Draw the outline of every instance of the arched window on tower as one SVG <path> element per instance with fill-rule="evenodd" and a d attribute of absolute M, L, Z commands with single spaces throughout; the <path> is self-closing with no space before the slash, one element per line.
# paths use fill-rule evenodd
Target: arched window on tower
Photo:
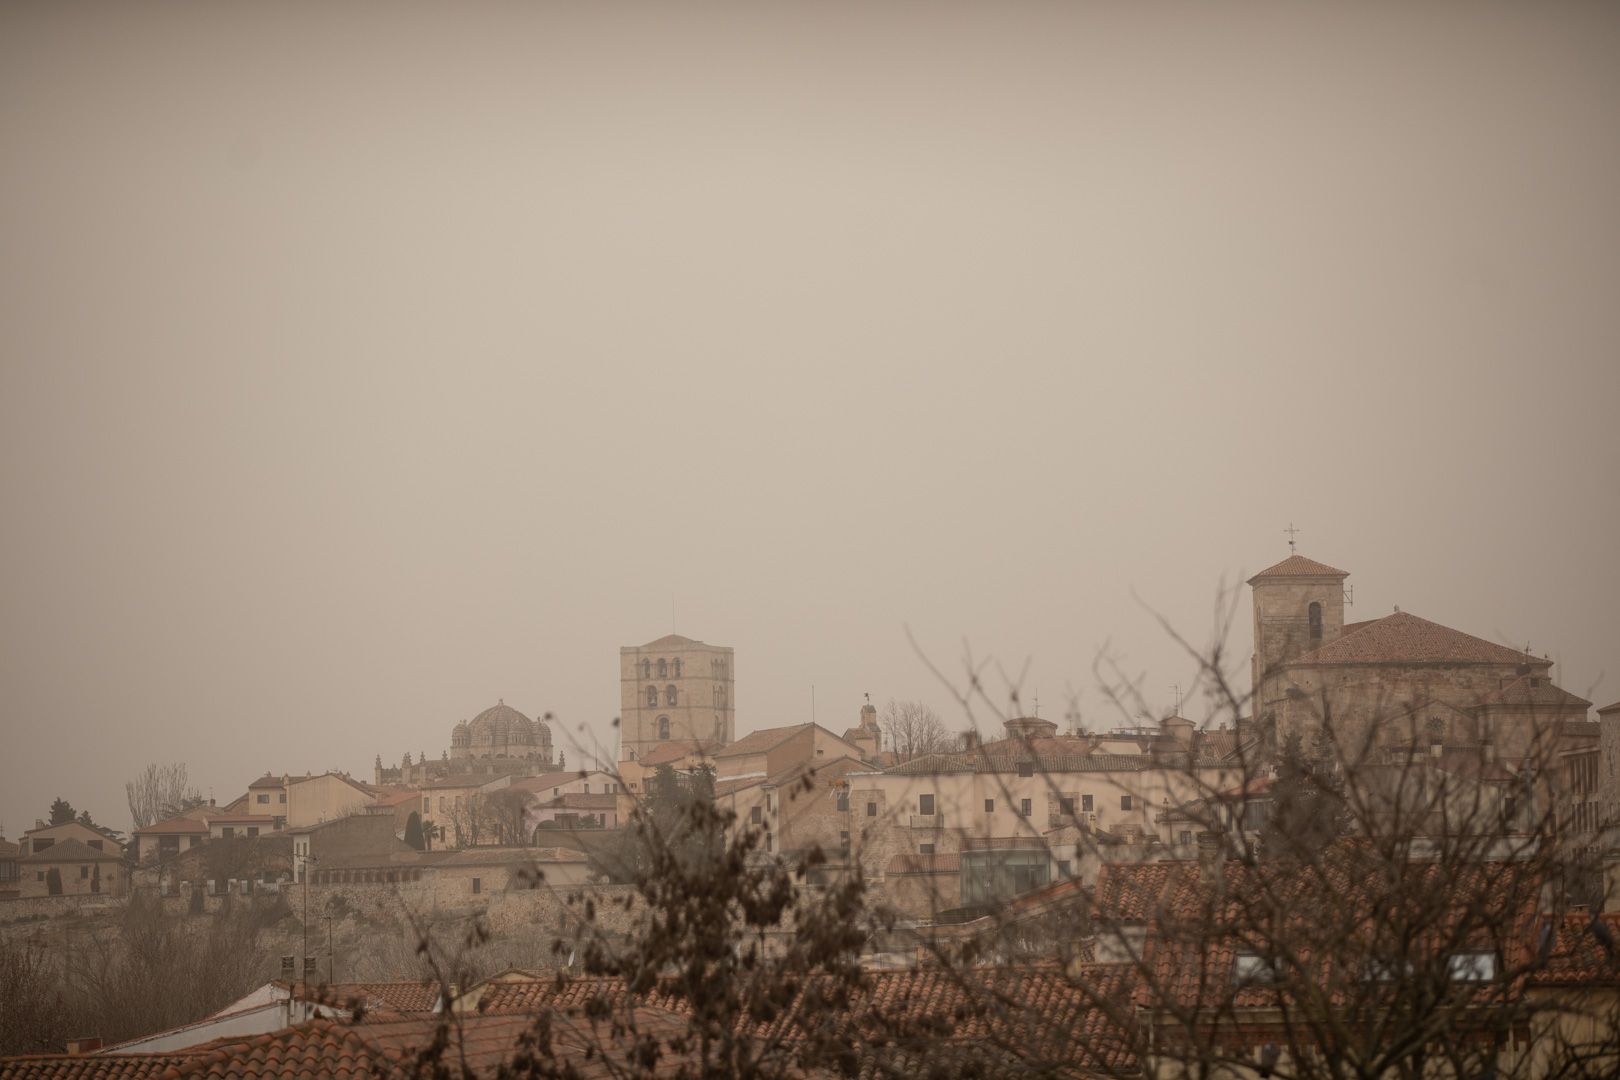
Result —
<path fill-rule="evenodd" d="M 668 716 L 660 716 L 657 721 L 658 729 L 658 739 L 667 741 L 670 737 L 670 721 Z"/>
<path fill-rule="evenodd" d="M 1308 611 L 1309 629 L 1310 639 L 1314 641 L 1321 640 L 1323 633 L 1322 608 L 1320 602 L 1312 602 L 1309 606 Z"/>
<path fill-rule="evenodd" d="M 647 659 L 642 659 L 640 663 L 641 673 L 642 678 L 646 679 L 651 677 L 651 662 Z"/>
<path fill-rule="evenodd" d="M 682 664 L 681 659 L 677 658 L 672 661 L 672 676 L 677 679 L 681 677 Z"/>
<path fill-rule="evenodd" d="M 659 678 L 664 678 L 668 676 L 667 661 L 662 658 L 657 661 L 657 673 Z"/>
<path fill-rule="evenodd" d="M 666 704 L 674 707 L 677 703 L 677 689 L 672 683 L 666 687 Z"/>
<path fill-rule="evenodd" d="M 657 687 L 650 684 L 647 688 L 647 705 L 650 707 L 656 707 L 658 703 L 658 692 Z"/>

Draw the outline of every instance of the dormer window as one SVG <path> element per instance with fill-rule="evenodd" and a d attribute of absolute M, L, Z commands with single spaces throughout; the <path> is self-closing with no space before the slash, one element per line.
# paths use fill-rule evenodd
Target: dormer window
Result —
<path fill-rule="evenodd" d="M 1233 982 L 1239 986 L 1269 984 L 1275 981 L 1276 973 L 1275 968 L 1264 956 L 1248 951 L 1239 951 L 1233 960 Z"/>
<path fill-rule="evenodd" d="M 1497 958 L 1495 953 L 1486 951 L 1455 954 L 1448 958 L 1447 967 L 1448 977 L 1454 982 L 1492 982 L 1497 976 Z"/>

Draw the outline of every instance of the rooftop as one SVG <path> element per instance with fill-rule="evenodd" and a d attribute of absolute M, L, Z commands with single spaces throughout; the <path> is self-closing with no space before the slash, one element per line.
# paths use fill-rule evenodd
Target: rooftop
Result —
<path fill-rule="evenodd" d="M 1249 579 L 1248 584 L 1253 585 L 1256 581 L 1279 578 L 1322 577 L 1345 578 L 1349 573 L 1294 553 L 1288 558 L 1260 572 Z"/>
<path fill-rule="evenodd" d="M 1419 617 L 1407 612 L 1397 611 L 1390 615 L 1361 624 L 1332 642 L 1297 658 L 1291 664 L 1304 666 L 1377 663 L 1531 665 L 1539 670 L 1550 666 L 1551 662 L 1520 650 L 1500 645 Z"/>

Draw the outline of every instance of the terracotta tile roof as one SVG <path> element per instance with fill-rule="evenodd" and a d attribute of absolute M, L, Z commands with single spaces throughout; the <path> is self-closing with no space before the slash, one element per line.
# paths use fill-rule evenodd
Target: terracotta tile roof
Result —
<path fill-rule="evenodd" d="M 193 1056 L 191 1051 L 156 1054 L 55 1054 L 0 1058 L 0 1076 L 8 1080 L 149 1080 L 163 1076 L 166 1070 L 182 1066 Z"/>
<path fill-rule="evenodd" d="M 1104 864 L 1100 869 L 1094 893 L 1096 907 L 1104 919 L 1126 922 L 1138 922 L 1156 920 L 1171 910 L 1171 906 L 1186 885 L 1198 881 L 1198 869 L 1195 863 L 1184 861 L 1132 864 Z"/>
<path fill-rule="evenodd" d="M 237 814 L 233 813 L 213 815 L 207 818 L 208 824 L 246 824 L 250 825 L 265 824 L 273 824 L 276 819 L 274 815 L 256 814 Z"/>
<path fill-rule="evenodd" d="M 1348 572 L 1335 568 L 1300 555 L 1296 554 L 1260 572 L 1249 579 L 1247 583 L 1253 585 L 1256 581 L 1275 578 L 1298 577 L 1334 577 L 1343 578 L 1349 576 Z"/>
<path fill-rule="evenodd" d="M 23 857 L 18 861 L 26 863 L 48 863 L 119 862 L 123 859 L 119 853 L 93 849 L 83 842 L 75 839 L 67 839 L 58 841 L 41 851 L 37 851 Z"/>
<path fill-rule="evenodd" d="M 1609 705 L 1596 709 L 1597 713 L 1601 716 L 1606 716 L 1615 713 L 1620 712 L 1620 700 Z"/>
<path fill-rule="evenodd" d="M 595 793 L 565 793 L 544 803 L 545 807 L 568 809 L 613 810 L 617 805 L 617 796 L 610 793 L 601 794 Z"/>
<path fill-rule="evenodd" d="M 1536 940 L 1526 942 L 1525 962 L 1530 970 L 1527 980 L 1531 986 L 1557 986 L 1601 984 L 1610 985 L 1620 984 L 1620 913 L 1601 914 L 1573 913 L 1558 921 L 1548 916 L 1539 922 Z"/>
<path fill-rule="evenodd" d="M 563 770 L 549 772 L 536 776 L 513 780 L 509 787 L 545 795 L 550 789 L 560 787 L 570 783 L 578 782 L 601 770 Z"/>
<path fill-rule="evenodd" d="M 437 983 L 431 981 L 366 982 L 311 985 L 303 983 L 283 984 L 295 999 L 351 1009 L 359 1005 L 367 1011 L 384 1008 L 403 1014 L 433 1012 L 440 999 L 440 989 Z"/>
<path fill-rule="evenodd" d="M 678 741 L 661 744 L 653 750 L 645 754 L 638 760 L 638 764 L 648 767 L 655 767 L 662 764 L 673 763 L 695 753 L 701 756 L 710 755 L 721 744 L 711 741 L 697 740 L 699 741 Z"/>
<path fill-rule="evenodd" d="M 1089 965 L 1075 981 L 1054 968 L 971 969 L 964 974 L 935 968 L 868 973 L 845 1008 L 828 1008 L 837 988 L 809 980 L 777 1018 L 758 1027 L 760 1037 L 790 1044 L 807 1038 L 843 1037 L 852 1042 L 948 1039 L 963 1044 L 1015 1047 L 1028 1063 L 1059 1063 L 1065 1070 L 1130 1070 L 1136 1063 L 1129 1046 L 1136 981 L 1128 965 Z M 623 1009 L 627 998 L 622 981 L 591 977 L 564 981 L 542 975 L 531 982 L 489 983 L 476 1007 L 488 1016 L 531 1013 L 548 1008 L 578 1015 L 591 1002 Z M 666 990 L 654 990 L 641 1003 L 677 1019 L 687 1011 L 683 1001 Z M 1082 1050 L 1097 1049 L 1101 1060 Z"/>
<path fill-rule="evenodd" d="M 1539 668 L 1549 667 L 1551 662 L 1518 650 L 1496 644 L 1405 612 L 1397 612 L 1370 622 L 1314 651 L 1303 655 L 1289 663 L 1301 666 L 1390 663 L 1435 663 L 1512 665 L 1529 664 Z"/>
<path fill-rule="evenodd" d="M 753 776 L 733 778 L 715 781 L 714 789 L 716 796 L 730 796 L 759 785 L 765 784 L 769 778 L 761 774 Z"/>
<path fill-rule="evenodd" d="M 393 807 L 420 800 L 423 796 L 421 791 L 413 789 L 381 793 L 377 796 L 373 805 L 380 807 Z"/>
<path fill-rule="evenodd" d="M 207 822 L 187 815 L 181 815 L 135 830 L 133 835 L 139 836 L 148 835 L 179 835 L 183 834 L 206 835 L 209 831 Z"/>
<path fill-rule="evenodd" d="M 1 839 L 0 840 L 0 858 L 16 857 L 20 851 L 20 845 Z"/>
<path fill-rule="evenodd" d="M 803 732 L 814 727 L 811 722 L 787 727 L 763 729 L 752 732 L 731 745 L 715 750 L 713 757 L 720 758 L 765 753 Z"/>
<path fill-rule="evenodd" d="M 1556 686 L 1544 674 L 1521 676 L 1483 699 L 1483 703 L 1491 705 L 1587 709 L 1591 706 L 1590 702 Z"/>
<path fill-rule="evenodd" d="M 894 875 L 952 873 L 960 872 L 961 862 L 959 853 L 914 854 L 902 853 L 892 857 L 886 867 L 886 873 Z"/>

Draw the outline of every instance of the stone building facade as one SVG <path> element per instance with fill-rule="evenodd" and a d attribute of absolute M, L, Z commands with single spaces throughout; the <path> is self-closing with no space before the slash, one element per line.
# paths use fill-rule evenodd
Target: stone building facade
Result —
<path fill-rule="evenodd" d="M 1427 753 L 1433 747 L 1472 747 L 1495 760 L 1521 758 L 1534 747 L 1549 749 L 1567 739 L 1596 739 L 1595 725 L 1585 723 L 1590 703 L 1551 684 L 1551 661 L 1521 649 L 1501 645 L 1401 611 L 1363 622 L 1344 622 L 1346 572 L 1297 554 L 1251 578 L 1254 616 L 1254 715 L 1263 734 L 1280 741 L 1292 732 L 1308 733 L 1326 725 L 1344 746 L 1406 747 Z"/>
<path fill-rule="evenodd" d="M 406 751 L 397 767 L 385 767 L 379 754 L 375 764 L 375 783 L 379 786 L 421 786 L 453 777 L 536 776 L 555 769 L 552 731 L 544 719 L 532 719 L 505 704 L 503 698 L 468 721 L 459 722 L 451 729 L 448 748 L 439 759 L 430 759 L 425 752 L 416 760 Z"/>
<path fill-rule="evenodd" d="M 620 651 L 621 698 L 620 761 L 636 761 L 665 742 L 700 742 L 712 747 L 730 744 L 735 736 L 734 650 L 671 634 L 641 646 L 623 647 Z"/>

